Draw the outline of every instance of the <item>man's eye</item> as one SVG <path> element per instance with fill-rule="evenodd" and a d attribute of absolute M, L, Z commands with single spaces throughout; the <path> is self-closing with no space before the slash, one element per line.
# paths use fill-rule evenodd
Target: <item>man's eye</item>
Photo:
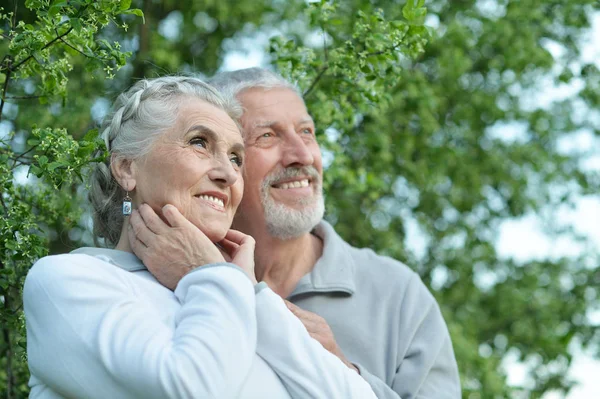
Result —
<path fill-rule="evenodd" d="M 273 136 L 273 134 L 269 132 L 261 134 L 259 138 L 269 138 Z"/>
<path fill-rule="evenodd" d="M 306 128 L 302 130 L 302 133 L 312 135 L 313 133 L 311 129 L 307 128 Z"/>
<path fill-rule="evenodd" d="M 196 145 L 205 148 L 207 148 L 207 140 L 201 137 L 195 137 L 191 139 L 189 143 L 192 145 Z"/>
<path fill-rule="evenodd" d="M 241 167 L 243 162 L 241 157 L 236 154 L 232 154 L 230 157 L 230 161 L 235 164 L 239 167 Z"/>

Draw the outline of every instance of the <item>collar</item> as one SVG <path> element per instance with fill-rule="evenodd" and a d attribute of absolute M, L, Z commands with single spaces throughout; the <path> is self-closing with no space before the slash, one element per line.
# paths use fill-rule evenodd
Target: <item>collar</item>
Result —
<path fill-rule="evenodd" d="M 70 252 L 73 254 L 84 254 L 96 257 L 110 263 L 127 271 L 133 272 L 135 271 L 148 270 L 139 258 L 138 258 L 132 253 L 119 250 L 105 248 L 83 247 Z"/>
<path fill-rule="evenodd" d="M 355 270 L 355 262 L 351 255 L 350 246 L 338 235 L 330 224 L 325 221 L 321 221 L 311 232 L 323 241 L 323 253 L 310 272 L 302 277 L 294 290 L 290 295 L 289 298 L 299 295 L 309 293 L 343 293 L 351 296 L 355 291 L 355 282 L 354 278 Z"/>

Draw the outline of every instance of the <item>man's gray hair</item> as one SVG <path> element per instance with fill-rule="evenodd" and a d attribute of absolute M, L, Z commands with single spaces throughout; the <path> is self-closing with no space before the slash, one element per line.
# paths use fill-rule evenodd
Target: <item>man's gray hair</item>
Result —
<path fill-rule="evenodd" d="M 255 88 L 261 88 L 267 90 L 277 88 L 286 88 L 292 90 L 302 97 L 300 89 L 294 84 L 288 81 L 279 75 L 266 69 L 257 67 L 253 67 L 234 71 L 222 72 L 209 79 L 208 82 L 227 97 L 236 97 L 245 90 Z"/>
<path fill-rule="evenodd" d="M 139 80 L 129 89 L 118 96 L 110 113 L 105 117 L 100 131 L 110 155 L 133 160 L 142 158 L 150 152 L 153 145 L 160 136 L 175 125 L 180 105 L 188 98 L 196 98 L 206 102 L 224 111 L 236 122 L 241 116 L 241 108 L 234 98 L 223 95 L 206 83 L 194 77 L 176 76 L 165 76 L 160 78 Z M 94 238 L 96 245 L 100 245 L 99 238 L 104 239 L 104 244 L 111 247 L 115 246 L 119 239 L 123 223 L 121 204 L 125 193 L 112 176 L 109 157 L 106 161 L 97 163 L 92 171 L 89 198 L 93 206 Z"/>

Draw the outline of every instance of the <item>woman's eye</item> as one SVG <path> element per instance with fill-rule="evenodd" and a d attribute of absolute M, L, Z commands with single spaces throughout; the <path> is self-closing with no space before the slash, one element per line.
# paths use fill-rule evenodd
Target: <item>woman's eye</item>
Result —
<path fill-rule="evenodd" d="M 230 157 L 230 161 L 239 167 L 241 167 L 243 162 L 242 159 L 242 158 L 235 154 L 232 154 Z"/>
<path fill-rule="evenodd" d="M 192 145 L 196 145 L 205 148 L 207 148 L 207 140 L 201 137 L 195 137 L 190 140 L 190 144 Z"/>

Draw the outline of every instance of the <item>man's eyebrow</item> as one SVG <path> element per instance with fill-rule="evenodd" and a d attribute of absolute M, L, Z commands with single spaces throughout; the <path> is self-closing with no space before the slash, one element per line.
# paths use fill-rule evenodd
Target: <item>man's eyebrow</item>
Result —
<path fill-rule="evenodd" d="M 314 120 L 309 116 L 309 117 L 303 119 L 298 122 L 298 124 L 303 124 L 310 123 L 314 124 Z"/>
<path fill-rule="evenodd" d="M 215 142 L 219 140 L 219 136 L 216 132 L 209 128 L 203 125 L 195 125 L 188 129 L 187 134 L 191 133 L 189 132 L 197 131 L 206 135 L 213 141 Z M 240 153 L 244 153 L 244 146 L 241 142 L 236 142 L 230 146 L 229 151 L 237 152 Z"/>
<path fill-rule="evenodd" d="M 276 125 L 276 121 L 268 120 L 264 121 L 254 122 L 254 128 L 265 128 L 272 127 L 275 123 Z"/>

